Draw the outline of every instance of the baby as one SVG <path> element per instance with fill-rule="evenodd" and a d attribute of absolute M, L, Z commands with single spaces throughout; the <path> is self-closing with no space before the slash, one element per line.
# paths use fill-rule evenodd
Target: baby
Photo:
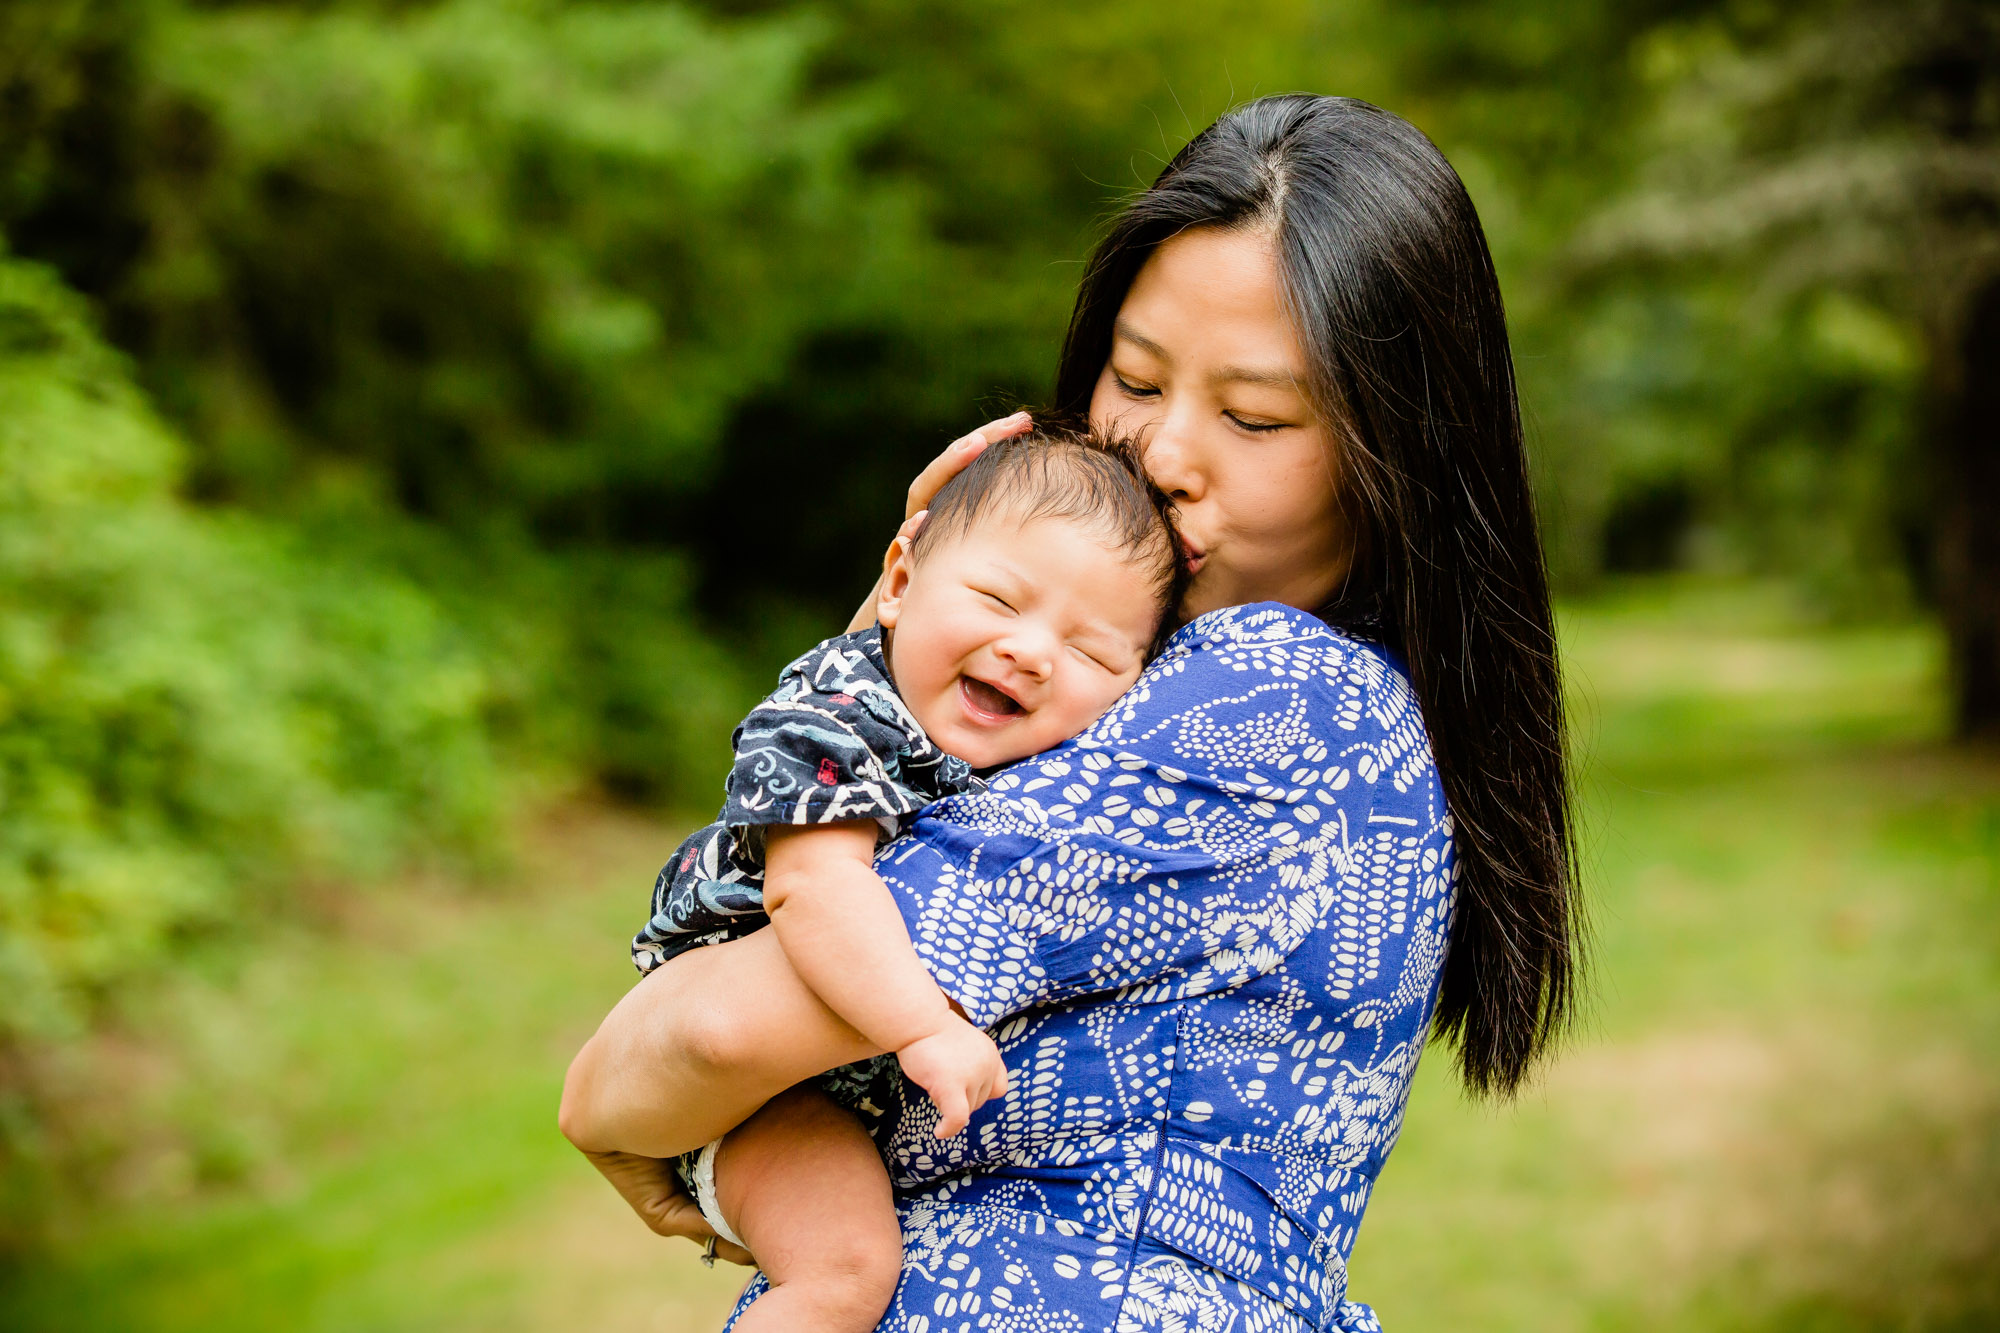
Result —
<path fill-rule="evenodd" d="M 633 941 L 634 961 L 647 973 L 687 950 L 771 925 L 792 968 L 829 1008 L 891 1056 L 837 1070 L 768 1104 L 746 1123 L 676 1165 L 714 1232 L 754 1253 L 770 1287 L 735 1326 L 742 1333 L 770 1330 L 872 1330 L 894 1294 L 902 1244 L 886 1171 L 869 1132 L 892 1124 L 900 1085 L 891 1060 L 936 1103 L 939 1138 L 961 1133 L 973 1108 L 1006 1090 L 1006 1072 L 992 1039 L 957 1014 L 917 958 L 889 890 L 871 868 L 878 845 L 902 832 L 928 803 L 982 786 L 978 773 L 1036 754 L 1080 733 L 1135 682 L 1185 581 L 1168 499 L 1148 482 L 1130 445 L 1080 436 L 1040 434 L 993 445 L 941 490 L 915 532 L 890 546 L 876 600 L 877 627 L 828 640 L 787 667 L 776 691 L 739 726 L 720 820 L 687 839 L 657 880 L 651 920 Z M 756 1003 L 755 996 L 716 996 L 717 1003 Z"/>

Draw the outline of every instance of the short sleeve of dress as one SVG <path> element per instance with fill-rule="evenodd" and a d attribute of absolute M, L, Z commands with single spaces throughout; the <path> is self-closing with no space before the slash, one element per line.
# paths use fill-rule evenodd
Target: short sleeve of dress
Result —
<path fill-rule="evenodd" d="M 1343 898 L 1364 912 L 1376 909 L 1369 823 L 1379 788 L 1407 790 L 1429 751 L 1408 682 L 1380 650 L 1345 637 L 1305 613 L 1270 603 L 1209 612 L 1182 629 L 1123 699 L 1081 736 L 995 776 L 987 790 L 940 801 L 877 857 L 877 868 L 896 895 L 917 950 L 943 988 L 985 1027 L 1028 1009 L 1118 990 L 1164 1001 L 1225 989 L 1276 968 L 1320 922 L 1343 911 Z"/>

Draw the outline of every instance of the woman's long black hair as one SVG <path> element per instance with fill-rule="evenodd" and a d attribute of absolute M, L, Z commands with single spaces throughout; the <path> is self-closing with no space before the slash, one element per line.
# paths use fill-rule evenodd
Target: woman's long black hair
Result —
<path fill-rule="evenodd" d="M 1457 1043 L 1463 1079 L 1475 1093 L 1512 1093 L 1570 1015 L 1577 991 L 1581 927 L 1563 709 L 1547 578 L 1533 510 L 1503 305 L 1483 230 L 1461 181 L 1429 138 L 1398 116 L 1356 99 L 1284 94 L 1234 109 L 1189 143 L 1115 221 L 1084 275 L 1058 373 L 1056 410 L 1082 418 L 1109 356 L 1114 320 L 1138 271 L 1161 242 L 1195 227 L 1268 230 L 1275 240 L 1285 304 L 1311 370 L 1307 390 L 1338 444 L 1335 472 L 1355 528 L 1355 559 L 1344 588 L 1321 614 L 1332 624 L 1387 644 L 1407 661 L 1455 827 L 1458 896 L 1435 1027 Z"/>

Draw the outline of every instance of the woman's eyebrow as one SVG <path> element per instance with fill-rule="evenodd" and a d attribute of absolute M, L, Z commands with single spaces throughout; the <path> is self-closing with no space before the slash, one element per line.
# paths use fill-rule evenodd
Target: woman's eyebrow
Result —
<path fill-rule="evenodd" d="M 1298 375 L 1289 370 L 1223 366 L 1215 369 L 1208 377 L 1211 383 L 1243 383 L 1293 389 L 1297 389 L 1299 385 Z"/>
<path fill-rule="evenodd" d="M 1294 371 L 1287 369 L 1254 368 L 1230 365 L 1216 368 L 1206 378 L 1212 383 L 1241 383 L 1298 389 L 1299 377 Z M 1141 351 L 1171 365 L 1173 359 L 1164 346 L 1141 333 L 1121 317 L 1114 322 L 1114 338 L 1128 342 Z"/>
<path fill-rule="evenodd" d="M 1121 339 L 1130 343 L 1140 350 L 1162 361 L 1171 362 L 1171 357 L 1164 346 L 1139 332 L 1123 318 L 1114 320 L 1113 339 Z"/>

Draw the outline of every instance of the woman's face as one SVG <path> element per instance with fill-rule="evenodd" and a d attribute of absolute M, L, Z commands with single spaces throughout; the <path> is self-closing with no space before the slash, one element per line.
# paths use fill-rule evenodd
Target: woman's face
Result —
<path fill-rule="evenodd" d="M 1194 577 L 1181 609 L 1184 619 L 1221 607 L 1268 599 L 1311 610 L 1328 602 L 1345 576 L 1352 548 L 1335 487 L 1332 438 L 1303 393 L 1307 362 L 1282 308 L 1276 257 L 1267 234 L 1213 229 L 1187 231 L 1159 246 L 1138 274 L 1118 313 L 1110 355 L 1092 395 L 1092 423 L 1142 438 L 1148 473 L 1177 500 L 1179 524 Z"/>

